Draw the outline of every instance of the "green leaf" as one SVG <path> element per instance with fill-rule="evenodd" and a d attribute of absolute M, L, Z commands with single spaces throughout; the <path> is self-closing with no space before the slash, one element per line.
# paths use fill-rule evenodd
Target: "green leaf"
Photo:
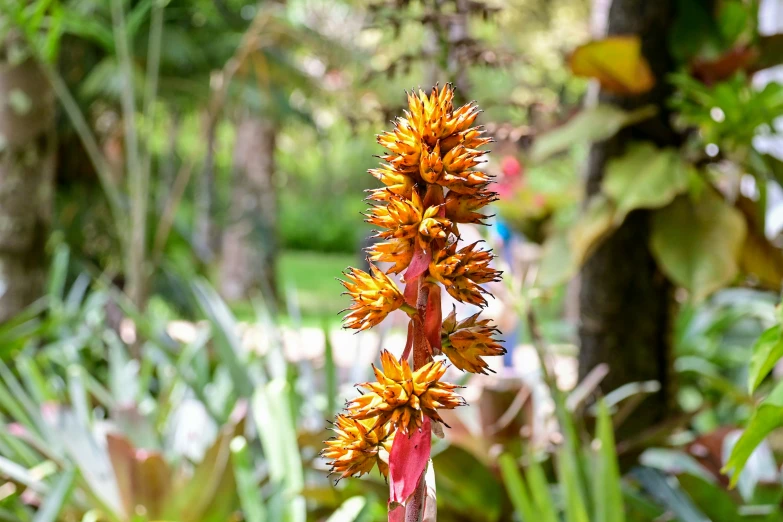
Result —
<path fill-rule="evenodd" d="M 248 522 L 262 522 L 268 519 L 259 489 L 259 485 L 254 472 L 252 459 L 248 449 L 247 440 L 242 436 L 238 436 L 231 441 L 230 446 L 235 477 L 244 519 Z"/>
<path fill-rule="evenodd" d="M 576 457 L 566 444 L 557 454 L 557 462 L 558 476 L 561 493 L 565 501 L 565 517 L 568 522 L 589 522 L 583 489 L 578 477 L 579 477 L 576 461 Z"/>
<path fill-rule="evenodd" d="M 498 520 L 501 515 L 501 507 L 503 502 L 502 485 L 490 469 L 470 452 L 456 445 L 450 445 L 433 457 L 431 467 L 437 470 L 437 490 L 439 502 L 449 506 L 449 511 L 459 513 L 464 519 L 479 522 L 489 522 Z M 463 470 L 471 470 L 467 475 Z"/>
<path fill-rule="evenodd" d="M 533 459 L 527 469 L 526 476 L 537 515 L 538 516 L 529 522 L 556 522 L 558 519 L 556 513 L 555 503 L 551 495 L 545 473 L 540 463 Z"/>
<path fill-rule="evenodd" d="M 246 365 L 240 356 L 242 351 L 241 343 L 236 333 L 238 331 L 236 320 L 227 305 L 205 281 L 196 281 L 193 285 L 193 290 L 202 311 L 211 322 L 215 336 L 215 345 L 216 351 L 222 363 L 226 365 L 231 375 L 236 392 L 243 397 L 249 398 L 253 393 L 254 386 Z"/>
<path fill-rule="evenodd" d="M 662 520 L 666 509 L 654 502 L 635 488 L 625 482 L 623 485 L 623 498 L 628 522 L 648 522 L 652 520 Z"/>
<path fill-rule="evenodd" d="M 709 522 L 709 520 L 683 491 L 672 484 L 669 476 L 658 470 L 644 467 L 633 470 L 633 475 L 648 493 L 654 498 L 657 503 L 666 507 L 669 515 L 673 515 L 672 519 L 681 522 Z"/>
<path fill-rule="evenodd" d="M 591 199 L 583 213 L 572 227 L 568 235 L 568 240 L 574 261 L 579 267 L 583 264 L 606 237 L 613 232 L 622 221 L 617 219 L 617 210 L 615 204 L 605 196 L 599 194 Z"/>
<path fill-rule="evenodd" d="M 341 506 L 325 521 L 328 522 L 354 522 L 359 518 L 367 503 L 367 500 L 361 496 L 355 496 L 345 500 Z"/>
<path fill-rule="evenodd" d="M 26 387 L 29 391 L 34 401 L 38 404 L 56 400 L 55 394 L 52 390 L 51 385 L 43 375 L 34 359 L 25 354 L 20 354 L 16 359 L 16 368 Z"/>
<path fill-rule="evenodd" d="M 74 412 L 79 422 L 86 427 L 90 427 L 90 408 L 85 387 L 83 375 L 84 369 L 76 363 L 67 367 L 67 378 L 69 398 Z"/>
<path fill-rule="evenodd" d="M 598 414 L 596 432 L 596 437 L 600 444 L 597 457 L 597 464 L 594 476 L 594 501 L 595 513 L 594 522 L 625 522 L 622 487 L 615 446 L 613 425 L 606 402 L 601 400 L 598 405 Z"/>
<path fill-rule="evenodd" d="M 50 267 L 47 293 L 54 304 L 61 305 L 64 298 L 64 292 L 68 269 L 70 254 L 70 250 L 67 244 L 61 243 L 56 248 Z"/>
<path fill-rule="evenodd" d="M 754 345 L 749 370 L 749 393 L 753 393 L 773 368 L 778 361 L 783 357 L 783 339 L 780 325 L 775 325 L 762 333 Z"/>
<path fill-rule="evenodd" d="M 689 474 L 681 474 L 677 478 L 682 488 L 690 497 L 698 508 L 708 516 L 710 521 L 715 522 L 734 522 L 741 519 L 737 506 L 729 493 L 722 489 L 719 485 L 708 481 L 701 477 Z"/>
<path fill-rule="evenodd" d="M 296 424 L 292 411 L 290 399 L 290 387 L 284 379 L 276 379 L 263 386 L 258 388 L 253 396 L 252 403 L 252 410 L 269 468 L 269 476 L 271 481 L 284 496 L 283 517 L 271 516 L 275 520 L 281 519 L 287 522 L 304 522 L 306 514 L 304 500 L 301 494 L 304 483 L 303 470 L 297 442 Z"/>
<path fill-rule="evenodd" d="M 49 18 L 50 24 L 49 30 L 43 40 L 41 53 L 44 60 L 49 63 L 55 63 L 59 52 L 60 44 L 63 32 L 64 19 L 63 14 L 64 11 L 59 3 L 56 3 Z"/>
<path fill-rule="evenodd" d="M 751 417 L 746 429 L 733 447 L 731 454 L 722 471 L 724 473 L 731 471 L 731 486 L 735 486 L 747 461 L 755 449 L 769 433 L 783 425 L 783 381 L 781 381 L 772 392 L 757 408 Z"/>
<path fill-rule="evenodd" d="M 707 50 L 716 51 L 720 49 L 721 41 L 721 35 L 715 21 L 715 17 L 705 3 L 698 0 L 677 0 L 676 17 L 670 30 L 668 41 L 672 55 L 680 62 L 687 62 Z"/>
<path fill-rule="evenodd" d="M 724 1 L 721 6 L 717 18 L 717 25 L 725 44 L 729 46 L 733 45 L 745 30 L 747 26 L 749 12 L 742 2 L 735 0 Z"/>
<path fill-rule="evenodd" d="M 738 272 L 738 262 L 746 234 L 746 224 L 742 214 L 711 192 L 706 192 L 696 202 L 684 196 L 675 199 L 672 204 L 655 212 L 653 216 L 650 243 L 651 250 L 662 271 L 677 284 L 689 290 L 694 300 L 698 301 L 732 281 Z"/>
<path fill-rule="evenodd" d="M 332 344 L 330 338 L 328 324 L 324 324 L 323 331 L 325 342 L 325 351 L 324 355 L 325 361 L 324 369 L 325 379 L 325 392 L 327 397 L 325 413 L 329 416 L 333 415 L 337 410 L 338 383 L 337 370 L 335 363 Z"/>
<path fill-rule="evenodd" d="M 76 477 L 76 470 L 72 468 L 63 473 L 52 490 L 45 498 L 41 506 L 33 519 L 33 522 L 56 522 L 59 518 L 59 514 L 67 502 L 72 492 Z"/>
<path fill-rule="evenodd" d="M 22 466 L 4 457 L 0 456 L 0 473 L 4 476 L 18 483 L 23 485 L 42 496 L 48 496 L 51 492 L 49 486 L 43 482 L 29 470 Z"/>
<path fill-rule="evenodd" d="M 63 27 L 62 28 L 63 32 L 94 42 L 102 46 L 104 50 L 110 53 L 114 53 L 114 41 L 111 28 L 105 25 L 98 19 L 93 17 L 85 16 L 75 10 L 65 9 L 61 14 Z"/>
<path fill-rule="evenodd" d="M 656 114 L 657 110 L 654 106 L 646 106 L 628 113 L 613 105 L 599 105 L 594 107 L 585 109 L 562 125 L 536 138 L 532 146 L 531 155 L 532 161 L 539 162 L 576 144 L 601 141 L 610 138 L 622 128 L 639 122 L 649 118 Z"/>
<path fill-rule="evenodd" d="M 536 513 L 522 475 L 517 465 L 516 459 L 510 454 L 504 453 L 499 458 L 499 463 L 501 472 L 506 489 L 514 507 L 517 515 L 522 522 L 532 522 L 536 520 Z"/>
<path fill-rule="evenodd" d="M 544 243 L 542 249 L 540 267 L 538 273 L 538 283 L 545 287 L 550 287 L 558 285 L 567 281 L 578 271 L 579 266 L 574 257 L 573 251 L 569 244 L 568 231 L 564 230 L 559 230 L 549 235 Z"/>
<path fill-rule="evenodd" d="M 667 205 L 679 194 L 685 191 L 688 185 L 689 171 L 676 150 L 671 148 L 659 149 L 649 142 L 633 143 L 623 156 L 612 160 L 608 163 L 602 189 L 615 203 L 617 207 L 616 220 L 621 222 L 630 211 L 639 208 L 658 208 Z"/>

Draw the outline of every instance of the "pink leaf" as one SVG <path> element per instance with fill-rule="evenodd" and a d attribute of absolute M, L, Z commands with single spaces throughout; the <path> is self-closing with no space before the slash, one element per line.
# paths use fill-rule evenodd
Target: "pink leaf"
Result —
<path fill-rule="evenodd" d="M 436 355 L 441 353 L 441 336 L 442 316 L 441 295 L 440 286 L 431 284 L 429 292 L 424 319 L 424 328 L 425 334 L 430 346 L 432 353 Z"/>
<path fill-rule="evenodd" d="M 389 471 L 390 503 L 404 503 L 415 490 L 419 480 L 425 470 L 430 457 L 431 443 L 431 426 L 430 419 L 425 416 L 421 428 L 408 436 L 400 432 L 395 436 L 389 458 Z"/>
<path fill-rule="evenodd" d="M 404 506 L 397 504 L 394 508 L 389 510 L 388 517 L 388 522 L 404 522 L 406 510 Z"/>
<path fill-rule="evenodd" d="M 417 245 L 414 252 L 413 257 L 404 275 L 404 279 L 407 285 L 427 271 L 430 262 L 432 258 L 432 251 L 422 249 Z"/>

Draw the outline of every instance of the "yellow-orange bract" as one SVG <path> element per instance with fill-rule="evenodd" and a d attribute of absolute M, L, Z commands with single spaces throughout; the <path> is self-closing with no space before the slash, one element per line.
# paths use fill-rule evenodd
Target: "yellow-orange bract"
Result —
<path fill-rule="evenodd" d="M 481 357 L 504 355 L 506 351 L 497 340 L 492 336 L 498 332 L 496 327 L 490 325 L 490 319 L 478 319 L 480 312 L 458 322 L 455 308 L 450 315 L 443 321 L 441 333 L 442 351 L 458 369 L 474 373 L 487 373 L 488 363 Z"/>
<path fill-rule="evenodd" d="M 480 111 L 473 102 L 455 110 L 453 106 L 454 89 L 449 85 L 440 89 L 434 88 L 429 95 L 422 91 L 408 94 L 408 107 L 405 118 L 397 118 L 394 130 L 378 135 L 378 142 L 390 152 L 381 158 L 387 162 L 369 172 L 383 183 L 386 187 L 370 191 L 369 200 L 380 203 L 370 209 L 367 221 L 382 229 L 376 235 L 386 241 L 370 248 L 368 253 L 372 261 L 393 263 L 390 273 L 400 273 L 410 264 L 415 248 L 427 249 L 434 239 L 446 242 L 458 223 L 479 223 L 482 217 L 476 211 L 495 199 L 495 194 L 485 190 L 490 180 L 487 173 L 473 170 L 486 152 L 477 149 L 493 140 L 482 136 L 484 129 L 471 126 Z M 428 184 L 436 187 L 429 202 L 425 196 Z M 442 207 L 445 189 L 449 190 L 449 204 Z"/>
<path fill-rule="evenodd" d="M 354 399 L 348 406 L 349 415 L 355 419 L 366 419 L 377 418 L 377 424 L 390 424 L 407 434 L 420 427 L 425 415 L 438 422 L 443 422 L 438 413 L 438 409 L 451 409 L 464 404 L 464 399 L 452 391 L 459 386 L 438 381 L 446 371 L 446 365 L 441 361 L 428 363 L 416 371 L 412 371 L 407 361 L 399 362 L 389 351 L 382 351 L 381 356 L 381 370 L 373 366 L 377 381 L 359 384 L 369 392 Z"/>
<path fill-rule="evenodd" d="M 493 269 L 489 265 L 494 256 L 488 251 L 475 249 L 477 243 L 473 243 L 457 251 L 457 245 L 454 243 L 447 248 L 437 252 L 429 266 L 429 272 L 431 276 L 444 285 L 448 293 L 456 300 L 480 306 L 486 306 L 486 300 L 482 295 L 488 292 L 478 285 L 499 280 L 501 272 Z"/>
<path fill-rule="evenodd" d="M 332 427 L 336 435 L 325 442 L 326 446 L 321 452 L 321 456 L 330 460 L 331 472 L 339 474 L 341 479 L 350 476 L 360 476 L 370 472 L 376 463 L 383 475 L 388 475 L 388 456 L 394 436 L 394 432 L 389 425 L 375 425 L 374 420 L 357 420 L 345 415 L 337 415 Z"/>
<path fill-rule="evenodd" d="M 370 265 L 371 273 L 369 274 L 359 269 L 349 268 L 345 274 L 348 280 L 341 282 L 354 302 L 348 309 L 352 311 L 344 317 L 343 327 L 361 330 L 365 330 L 379 323 L 391 312 L 403 305 L 404 297 L 394 282 L 385 274 L 374 265 Z"/>

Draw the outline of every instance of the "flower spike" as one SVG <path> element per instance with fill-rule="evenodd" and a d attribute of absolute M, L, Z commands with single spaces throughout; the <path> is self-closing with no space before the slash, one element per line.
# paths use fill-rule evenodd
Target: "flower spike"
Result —
<path fill-rule="evenodd" d="M 431 430 L 445 423 L 441 412 L 466 404 L 454 385 L 442 380 L 448 367 L 445 359 L 434 360 L 435 356 L 445 355 L 457 369 L 479 374 L 491 371 L 485 358 L 506 353 L 496 336 L 499 330 L 477 314 L 458 321 L 455 312 L 441 320 L 441 285 L 453 299 L 485 307 L 489 284 L 499 280 L 501 273 L 492 267 L 493 254 L 472 244 L 460 248 L 460 224 L 485 224 L 484 208 L 498 198 L 487 188 L 493 176 L 482 170 L 487 152 L 480 148 L 493 141 L 481 126 L 472 126 L 481 111 L 474 101 L 455 109 L 453 85 L 448 84 L 428 91 L 408 91 L 405 115 L 394 120 L 392 130 L 377 135 L 377 142 L 385 149 L 380 166 L 369 171 L 383 186 L 366 191 L 370 207 L 363 216 L 375 229 L 376 242 L 367 249 L 370 272 L 349 268 L 342 283 L 353 300 L 343 326 L 360 331 L 379 325 L 393 310 L 402 309 L 410 318 L 405 350 L 400 360 L 386 350 L 380 354 L 380 365 L 373 366 L 375 381 L 358 384 L 358 396 L 346 402 L 346 411 L 338 415 L 333 424 L 334 436 L 326 441 L 322 456 L 329 460 L 330 470 L 340 478 L 367 474 L 377 465 L 382 474 L 389 477 L 390 505 L 397 520 L 400 508 L 407 512 L 404 517 L 418 516 L 407 508 L 421 504 L 424 499 L 412 500 L 430 455 Z M 404 291 L 387 274 L 403 274 Z M 383 270 L 373 263 L 385 263 Z"/>

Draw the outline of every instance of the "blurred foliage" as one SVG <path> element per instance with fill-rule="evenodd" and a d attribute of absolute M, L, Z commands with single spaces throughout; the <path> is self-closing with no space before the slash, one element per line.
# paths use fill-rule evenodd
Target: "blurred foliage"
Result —
<path fill-rule="evenodd" d="M 668 78 L 653 78 L 634 36 L 587 42 L 590 4 L 587 0 L 421 1 L 396 0 L 252 2 L 245 0 L 114 0 L 125 7 L 134 83 L 127 85 L 108 0 L 38 0 L 1 3 L 0 30 L 12 62 L 35 56 L 62 80 L 101 148 L 117 186 L 127 182 L 124 89 L 141 105 L 149 78 L 151 12 L 164 9 L 158 90 L 149 111 L 138 114 L 135 132 L 150 155 L 152 176 L 147 235 L 154 242 L 166 217 L 172 224 L 151 267 L 153 296 L 142 314 L 123 295 L 126 229 L 117 230 L 110 195 L 103 192 L 70 120 L 61 118 L 53 261 L 46 297 L 0 328 L 0 518 L 7 520 L 225 520 L 241 516 L 247 521 L 370 521 L 384 518 L 387 487 L 379 476 L 331 485 L 317 455 L 341 385 L 330 342 L 318 362 L 286 359 L 281 325 L 331 327 L 325 317 L 344 307 L 335 278 L 346 264 L 357 265 L 366 228 L 357 224 L 377 147 L 373 137 L 405 103 L 403 91 L 431 81 L 455 81 L 460 96 L 482 100 L 482 120 L 498 138 L 497 153 L 486 167 L 498 176 L 498 220 L 542 248 L 523 284 L 537 304 L 547 300 L 558 340 L 573 340 L 572 324 L 561 327 L 565 285 L 607 236 L 638 208 L 652 211 L 650 248 L 662 273 L 678 286 L 675 336 L 679 416 L 631 448 L 613 440 L 612 430 L 630 416 L 655 383 L 635 383 L 609 394 L 593 409 L 584 403 L 598 384 L 581 383 L 568 395 L 550 386 L 557 425 L 541 448 L 514 431 L 512 440 L 478 430 L 435 445 L 439 520 L 580 522 L 781 520 L 780 429 L 783 416 L 783 385 L 778 381 L 783 341 L 778 295 L 783 274 L 780 231 L 766 233 L 772 193 L 783 183 L 783 160 L 759 144 L 775 134 L 775 121 L 783 111 L 783 88 L 776 82 L 758 85 L 753 74 L 781 62 L 782 37 L 758 31 L 758 1 L 719 0 L 710 11 L 698 0 L 680 0 L 669 44 L 678 71 Z M 281 254 L 277 280 L 285 303 L 251 301 L 235 304 L 241 323 L 205 280 L 215 274 L 214 262 L 195 248 L 205 173 L 214 167 L 210 218 L 223 229 L 231 212 L 237 122 L 248 114 L 273 121 L 277 137 L 274 156 Z M 599 196 L 585 204 L 581 179 L 590 146 L 662 115 L 672 118 L 683 140 L 675 146 L 661 148 L 634 135 L 634 142 L 608 165 Z M 666 106 L 626 110 L 619 103 L 579 107 L 592 79 L 620 97 L 665 84 L 673 92 Z M 507 157 L 520 166 L 516 179 L 503 172 Z M 451 40 L 456 19 L 464 22 L 465 37 Z M 123 188 L 120 208 L 124 216 L 131 202 Z M 724 463 L 739 487 L 730 491 Z M 627 455 L 649 447 L 627 467 Z"/>

